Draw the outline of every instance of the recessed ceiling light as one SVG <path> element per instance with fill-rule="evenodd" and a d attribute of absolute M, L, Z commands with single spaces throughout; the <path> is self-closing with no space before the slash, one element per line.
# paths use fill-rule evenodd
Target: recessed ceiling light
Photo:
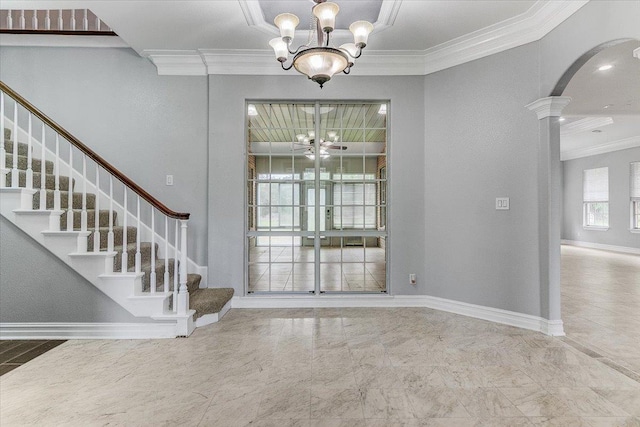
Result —
<path fill-rule="evenodd" d="M 602 108 L 607 109 L 613 106 L 613 104 L 608 104 L 606 105 Z"/>
<path fill-rule="evenodd" d="M 564 122 L 566 119 L 564 117 L 560 117 L 559 120 L 560 122 Z"/>
<path fill-rule="evenodd" d="M 601 71 L 605 71 L 609 70 L 613 68 L 613 65 L 609 64 L 605 64 L 605 65 L 599 67 L 598 70 Z"/>

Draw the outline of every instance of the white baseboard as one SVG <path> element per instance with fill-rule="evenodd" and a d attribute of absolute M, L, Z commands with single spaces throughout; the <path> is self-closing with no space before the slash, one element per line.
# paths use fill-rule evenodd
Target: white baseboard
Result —
<path fill-rule="evenodd" d="M 569 240 L 561 239 L 561 244 L 587 248 L 603 250 L 631 254 L 640 255 L 640 248 L 627 247 L 623 246 L 612 245 L 595 243 L 579 241 Z"/>
<path fill-rule="evenodd" d="M 218 313 L 208 314 L 202 316 L 196 319 L 196 327 L 200 327 L 215 323 L 221 320 L 224 315 L 228 312 L 231 307 L 231 300 L 229 300 Z"/>
<path fill-rule="evenodd" d="M 176 322 L 166 323 L 37 323 L 25 322 L 23 323 L 0 323 L 0 340 L 43 339 L 149 339 L 176 338 Z"/>
<path fill-rule="evenodd" d="M 328 295 L 320 297 L 293 296 L 233 296 L 232 301 L 232 308 L 335 308 L 358 307 L 421 307 L 439 310 L 507 325 L 540 332 L 553 336 L 564 336 L 562 320 L 549 320 L 539 317 L 500 309 L 429 296 L 421 295 L 403 295 L 393 296 L 383 295 L 377 296 Z"/>

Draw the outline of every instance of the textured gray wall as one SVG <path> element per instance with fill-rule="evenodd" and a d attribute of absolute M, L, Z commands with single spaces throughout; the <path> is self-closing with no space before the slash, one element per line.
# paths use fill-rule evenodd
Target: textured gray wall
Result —
<path fill-rule="evenodd" d="M 43 247 L 2 216 L 0 218 L 0 322 L 112 322 L 131 323 L 149 320 L 144 318 L 140 319 L 133 316 Z"/>
<path fill-rule="evenodd" d="M 538 44 L 530 44 L 426 76 L 426 127 L 425 144 L 426 198 L 425 239 L 426 251 L 427 293 L 435 296 L 534 315 L 540 315 L 540 280 L 538 272 L 537 149 L 539 123 L 535 114 L 523 107 L 538 97 Z M 495 197 L 510 197 L 510 211 L 495 211 Z"/>
<path fill-rule="evenodd" d="M 207 79 L 203 77 L 180 77 L 158 76 L 154 65 L 129 49 L 91 48 L 25 48 L 1 47 L 0 52 L 0 79 L 7 84 L 171 209 L 191 213 L 189 255 L 198 265 L 207 265 Z M 174 175 L 175 186 L 165 186 L 165 177 L 168 173 Z"/>
<path fill-rule="evenodd" d="M 209 259 L 210 283 L 214 286 L 233 286 L 238 294 L 243 295 L 244 272 L 245 164 L 244 150 L 245 114 L 245 99 L 284 100 L 390 100 L 389 118 L 389 171 L 391 178 L 389 193 L 389 224 L 391 259 L 390 268 L 391 294 L 429 294 L 429 285 L 425 280 L 424 223 L 424 148 L 424 77 L 374 77 L 338 76 L 321 89 L 301 75 L 279 77 L 235 76 L 210 76 L 210 126 L 209 187 Z M 408 284 L 408 273 L 418 274 L 418 284 L 415 288 Z"/>
<path fill-rule="evenodd" d="M 640 248 L 640 234 L 635 234 L 630 232 L 629 166 L 630 162 L 640 161 L 640 148 L 632 148 L 599 155 L 576 159 L 563 162 L 564 168 L 564 188 L 563 207 L 564 211 L 562 239 L 627 247 Z M 605 231 L 584 230 L 583 225 L 583 170 L 599 167 L 609 167 L 609 200 L 610 218 L 609 230 Z"/>

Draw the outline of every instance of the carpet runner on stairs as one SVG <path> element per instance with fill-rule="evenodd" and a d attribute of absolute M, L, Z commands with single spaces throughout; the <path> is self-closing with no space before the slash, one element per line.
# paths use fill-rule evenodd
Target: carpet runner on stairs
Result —
<path fill-rule="evenodd" d="M 190 297 L 190 308 L 196 311 L 195 318 L 220 312 L 233 295 L 233 288 L 200 288 L 201 276 L 197 274 L 188 274 L 187 285 Z M 114 272 L 122 272 L 122 255 L 126 244 L 128 272 L 135 271 L 136 240 L 137 230 L 136 226 L 128 226 L 125 234 L 124 227 L 119 225 L 119 217 L 115 211 L 110 215 L 113 221 L 114 249 L 117 253 L 114 259 Z M 156 288 L 159 293 L 164 291 L 165 262 L 167 264 L 169 275 L 169 292 L 174 290 L 175 259 L 171 258 L 167 260 L 158 258 L 158 244 L 156 243 L 155 254 Z M 140 242 L 141 260 L 141 271 L 145 273 L 142 280 L 144 292 L 150 291 L 150 275 L 152 267 L 151 259 L 152 255 L 151 242 Z M 60 218 L 60 230 L 67 230 L 69 198 L 69 177 L 64 175 L 62 170 L 59 179 L 59 183 L 62 214 Z M 94 246 L 96 194 L 86 192 L 87 230 L 91 233 L 88 237 L 88 251 L 93 251 Z M 46 160 L 45 168 L 46 209 L 52 210 L 54 206 L 54 193 L 55 185 L 54 162 Z M 19 178 L 19 187 L 26 187 L 28 160 L 28 144 L 18 143 L 17 165 Z M 73 230 L 81 230 L 82 194 L 75 189 L 76 183 L 74 178 L 72 185 Z M 100 250 L 106 250 L 109 228 L 109 209 L 100 209 L 98 214 L 100 239 Z M 14 143 L 10 138 L 10 132 L 5 132 L 6 167 L 12 170 L 14 158 Z M 32 157 L 33 189 L 41 190 L 41 160 Z M 33 195 L 33 210 L 40 210 L 40 190 Z M 11 186 L 13 175 L 9 172 L 6 179 L 7 186 Z"/>

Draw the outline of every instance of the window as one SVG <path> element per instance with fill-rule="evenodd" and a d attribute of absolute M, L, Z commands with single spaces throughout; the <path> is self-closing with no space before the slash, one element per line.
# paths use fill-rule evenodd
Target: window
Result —
<path fill-rule="evenodd" d="M 335 183 L 333 189 L 334 207 L 334 229 L 376 229 L 376 186 L 375 181 L 370 183 L 364 182 L 347 182 Z M 345 180 L 356 179 L 363 180 L 363 174 L 334 174 L 334 179 Z M 375 180 L 375 176 L 368 174 L 364 174 L 364 180 Z"/>
<path fill-rule="evenodd" d="M 631 213 L 631 231 L 640 231 L 640 162 L 632 162 L 630 165 L 630 191 Z"/>
<path fill-rule="evenodd" d="M 583 223 L 584 227 L 596 229 L 607 229 L 609 226 L 609 196 L 608 173 L 608 167 L 583 170 Z"/>

